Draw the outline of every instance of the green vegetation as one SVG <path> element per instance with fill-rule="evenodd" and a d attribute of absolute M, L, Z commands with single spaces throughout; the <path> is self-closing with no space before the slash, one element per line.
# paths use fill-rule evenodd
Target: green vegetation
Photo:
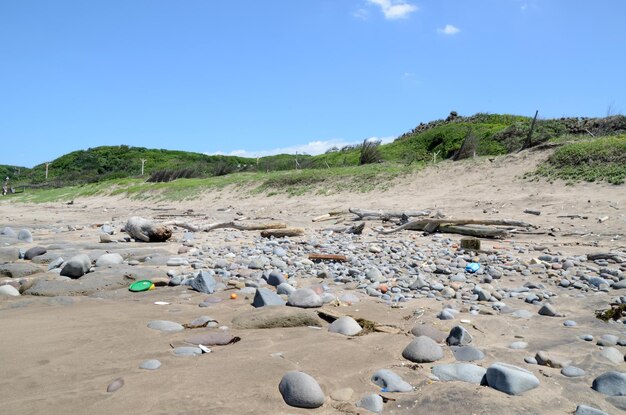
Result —
<path fill-rule="evenodd" d="M 568 143 L 557 149 L 539 169 L 536 173 L 541 176 L 561 179 L 571 183 L 581 181 L 591 182 L 605 180 L 613 184 L 623 184 L 626 178 L 626 135 L 603 137 Z"/>

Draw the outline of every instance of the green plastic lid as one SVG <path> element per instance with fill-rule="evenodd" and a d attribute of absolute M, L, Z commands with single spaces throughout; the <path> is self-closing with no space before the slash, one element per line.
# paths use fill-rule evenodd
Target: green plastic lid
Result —
<path fill-rule="evenodd" d="M 150 290 L 153 285 L 152 281 L 148 280 L 140 280 L 135 282 L 129 286 L 129 290 L 134 292 L 138 292 Z"/>

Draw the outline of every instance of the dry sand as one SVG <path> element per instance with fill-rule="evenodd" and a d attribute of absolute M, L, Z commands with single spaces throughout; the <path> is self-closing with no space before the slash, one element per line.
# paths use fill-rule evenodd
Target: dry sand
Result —
<path fill-rule="evenodd" d="M 401 327 L 405 334 L 376 333 L 350 338 L 328 332 L 326 323 L 321 330 L 307 327 L 231 331 L 243 340 L 229 346 L 216 346 L 211 353 L 195 357 L 174 357 L 170 344 L 182 341 L 189 332 L 167 334 L 145 327 L 150 320 L 168 320 L 186 323 L 201 315 L 210 315 L 228 327 L 236 314 L 252 309 L 251 298 L 228 299 L 231 290 L 212 294 L 224 301 L 204 309 L 197 305 L 208 296 L 182 287 L 159 287 L 153 291 L 135 294 L 122 289 L 72 297 L 0 297 L 0 414 L 74 413 L 79 414 L 232 414 L 251 413 L 296 414 L 367 413 L 351 405 L 364 394 L 380 392 L 369 379 L 377 369 L 392 368 L 416 389 L 411 393 L 385 393 L 396 400 L 385 404 L 384 414 L 557 414 L 572 413 L 578 404 L 593 405 L 611 414 L 621 412 L 590 387 L 594 377 L 608 370 L 626 371 L 626 363 L 611 364 L 598 357 L 598 345 L 577 339 L 581 334 L 624 334 L 623 324 L 605 324 L 594 317 L 593 310 L 606 307 L 610 299 L 626 293 L 626 289 L 607 293 L 563 289 L 546 282 L 557 296 L 551 302 L 557 310 L 578 323 L 577 328 L 562 327 L 565 319 L 537 316 L 537 306 L 518 300 L 504 300 L 517 309 L 525 309 L 534 314 L 529 321 L 508 316 L 461 313 L 460 318 L 471 319 L 473 344 L 485 352 L 486 359 L 476 364 L 485 367 L 500 360 L 532 371 L 542 384 L 520 396 L 510 396 L 488 387 L 459 382 L 435 382 L 429 379 L 431 363 L 416 365 L 401 357 L 402 350 L 411 341 L 410 329 L 418 322 L 430 323 L 446 332 L 460 320 L 440 321 L 435 316 L 443 308 L 440 301 L 425 298 L 410 300 L 397 309 L 364 294 L 360 303 L 336 307 L 334 311 Z M 529 182 L 519 178 L 546 154 L 530 152 L 487 160 L 444 163 L 391 183 L 387 189 L 368 193 L 342 193 L 325 196 L 243 196 L 231 190 L 205 193 L 188 202 L 148 202 L 109 197 L 78 199 L 74 203 L 14 204 L 0 199 L 0 227 L 30 228 L 36 241 L 19 247 L 43 246 L 58 243 L 97 245 L 99 224 L 107 222 L 117 224 L 136 214 L 147 218 L 191 209 L 207 217 L 196 218 L 199 223 L 233 219 L 236 211 L 253 218 L 271 218 L 307 228 L 307 236 L 325 237 L 317 231 L 333 224 L 329 222 L 312 223 L 310 219 L 326 212 L 351 207 L 371 209 L 440 209 L 450 217 L 503 218 L 526 220 L 553 234 L 521 235 L 502 241 L 484 241 L 484 248 L 543 245 L 548 252 L 565 256 L 626 249 L 626 187 L 585 183 L 567 187 L 563 183 Z M 286 406 L 277 388 L 283 373 L 300 369 L 316 378 L 328 398 L 321 408 L 309 410 Z M 556 368 L 525 364 L 523 358 L 541 350 L 570 359 L 588 372 L 584 378 L 564 378 Z M 402 238 L 427 246 L 432 237 L 408 231 L 388 237 L 374 235 L 369 228 L 362 238 L 364 242 Z M 183 230 L 179 228 L 169 243 L 157 244 L 130 243 L 126 246 L 166 250 L 175 256 Z M 225 244 L 224 237 L 240 231 L 218 230 L 196 236 L 198 245 Z M 330 392 L 348 387 L 355 391 L 349 404 L 331 400 Z M 137 368 L 146 359 L 159 359 L 163 366 L 154 372 Z M 121 376 L 126 384 L 115 393 L 106 393 L 107 384 Z M 235 242 L 250 246 L 259 233 L 249 232 Z M 519 339 L 530 344 L 527 350 L 511 350 L 506 346 Z M 436 363 L 454 363 L 453 355 L 446 346 L 444 358 Z M 78 226 L 78 230 L 55 233 L 51 228 Z M 541 210 L 540 217 L 522 213 L 526 207 Z M 501 286 L 517 287 L 521 283 L 502 279 Z M 586 215 L 588 219 L 557 218 L 569 214 Z M 542 253 L 531 250 L 523 256 L 529 259 Z M 154 301 L 166 301 L 170 305 L 155 305 Z M 413 312 L 423 308 L 421 318 Z M 368 221 L 368 228 L 381 223 Z M 609 216 L 602 224 L 596 218 Z M 159 266 L 161 273 L 170 268 Z"/>

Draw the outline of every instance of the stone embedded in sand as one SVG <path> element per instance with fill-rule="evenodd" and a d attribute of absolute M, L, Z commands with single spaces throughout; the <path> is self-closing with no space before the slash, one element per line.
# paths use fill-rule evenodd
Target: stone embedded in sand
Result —
<path fill-rule="evenodd" d="M 485 355 L 482 351 L 474 347 L 470 346 L 451 346 L 452 351 L 454 356 L 457 361 L 479 361 L 484 359 Z"/>
<path fill-rule="evenodd" d="M 619 340 L 619 337 L 615 335 L 605 334 L 598 339 L 597 344 L 597 345 L 602 346 L 616 346 Z"/>
<path fill-rule="evenodd" d="M 121 377 L 114 380 L 109 384 L 107 388 L 107 392 L 111 392 L 110 393 L 114 392 L 118 390 L 122 387 L 124 386 L 124 381 Z"/>
<path fill-rule="evenodd" d="M 472 342 L 472 336 L 464 327 L 460 326 L 454 326 L 451 330 L 445 342 L 450 346 L 463 346 L 467 345 Z"/>
<path fill-rule="evenodd" d="M 457 363 L 455 364 L 445 364 L 433 366 L 432 371 L 433 374 L 442 381 L 461 381 L 481 385 L 486 383 L 485 375 L 487 370 L 477 365 L 466 363 Z"/>
<path fill-rule="evenodd" d="M 284 327 L 321 326 L 321 320 L 312 311 L 280 306 L 268 306 L 259 308 L 242 313 L 233 318 L 233 327 L 239 329 L 258 329 Z"/>
<path fill-rule="evenodd" d="M 354 389 L 348 387 L 346 388 L 342 388 L 331 392 L 330 396 L 332 400 L 339 401 L 343 401 L 343 402 L 351 400 L 354 393 Z"/>
<path fill-rule="evenodd" d="M 203 354 L 202 349 L 201 349 L 197 347 L 181 346 L 182 347 L 177 347 L 173 349 L 174 354 L 178 356 L 195 356 Z"/>
<path fill-rule="evenodd" d="M 279 385 L 279 390 L 286 404 L 296 407 L 305 408 L 317 408 L 323 405 L 325 400 L 324 393 L 316 380 L 311 376 L 303 372 L 295 371 L 289 371 L 282 378 Z"/>
<path fill-rule="evenodd" d="M 23 242 L 31 243 L 33 242 L 33 238 L 31 232 L 27 229 L 23 229 L 19 231 L 17 235 L 17 239 Z"/>
<path fill-rule="evenodd" d="M 281 284 L 277 286 L 277 294 L 282 295 L 286 295 L 288 296 L 295 291 L 297 289 L 288 283 L 281 283 Z"/>
<path fill-rule="evenodd" d="M 409 343 L 402 352 L 402 356 L 406 359 L 418 363 L 425 363 L 437 361 L 443 357 L 443 349 L 434 340 L 429 337 L 423 336 L 419 336 Z"/>
<path fill-rule="evenodd" d="M 286 301 L 280 296 L 274 292 L 269 289 L 260 287 L 256 289 L 254 300 L 252 304 L 254 307 L 275 306 L 281 306 L 286 304 Z"/>
<path fill-rule="evenodd" d="M 124 260 L 122 256 L 118 253 L 108 253 L 100 256 L 96 261 L 95 265 L 96 267 L 100 267 L 116 265 L 122 264 Z"/>
<path fill-rule="evenodd" d="M 535 359 L 538 365 L 551 367 L 554 368 L 562 368 L 570 365 L 571 361 L 564 359 L 551 355 L 544 351 L 540 351 L 535 354 Z"/>
<path fill-rule="evenodd" d="M 615 407 L 620 409 L 624 411 L 626 411 L 626 396 L 610 396 L 606 398 L 607 403 L 608 402 Z"/>
<path fill-rule="evenodd" d="M 626 373 L 613 371 L 609 371 L 602 374 L 593 380 L 592 388 L 598 392 L 610 396 L 626 396 Z"/>
<path fill-rule="evenodd" d="M 445 309 L 443 310 L 437 314 L 437 318 L 441 320 L 452 320 L 455 318 L 454 314 L 447 309 Z"/>
<path fill-rule="evenodd" d="M 4 285 L 0 286 L 0 297 L 15 297 L 20 296 L 20 291 L 11 285 L 7 284 Z"/>
<path fill-rule="evenodd" d="M 47 251 L 46 247 L 37 246 L 29 249 L 25 252 L 24 257 L 25 260 L 31 260 L 37 256 L 44 255 Z"/>
<path fill-rule="evenodd" d="M 381 396 L 377 394 L 368 394 L 363 396 L 360 400 L 356 402 L 356 406 L 367 410 L 374 413 L 382 413 L 384 408 L 384 404 L 383 400 Z"/>
<path fill-rule="evenodd" d="M 173 258 L 169 258 L 166 262 L 166 265 L 171 267 L 189 265 L 188 261 L 183 258 L 179 257 L 171 257 Z"/>
<path fill-rule="evenodd" d="M 509 348 L 516 350 L 526 349 L 528 347 L 528 343 L 526 342 L 521 341 L 517 341 L 510 344 L 509 343 Z"/>
<path fill-rule="evenodd" d="M 275 271 L 271 271 L 267 278 L 267 283 L 272 286 L 276 287 L 285 282 L 286 282 L 286 280 L 281 272 L 274 270 Z"/>
<path fill-rule="evenodd" d="M 564 317 L 564 314 L 559 313 L 555 311 L 551 304 L 544 304 L 537 313 L 540 315 L 554 317 Z"/>
<path fill-rule="evenodd" d="M 371 378 L 371 381 L 378 386 L 381 387 L 383 392 L 409 392 L 413 390 L 413 388 L 410 384 L 406 382 L 398 375 L 394 372 L 386 369 L 382 369 L 375 372 Z"/>
<path fill-rule="evenodd" d="M 195 290 L 202 293 L 211 294 L 215 292 L 217 285 L 217 283 L 212 274 L 207 271 L 200 271 L 190 282 L 190 286 Z"/>
<path fill-rule="evenodd" d="M 156 330 L 168 332 L 176 332 L 184 330 L 184 327 L 180 324 L 175 322 L 162 320 L 154 320 L 150 321 L 147 327 Z"/>
<path fill-rule="evenodd" d="M 0 265 L 0 277 L 17 278 L 22 278 L 31 275 L 43 272 L 44 270 L 40 267 L 30 262 L 14 262 Z"/>
<path fill-rule="evenodd" d="M 86 274 L 89 270 L 91 266 L 91 260 L 88 255 L 82 254 L 73 257 L 64 265 L 61 271 L 60 275 L 65 276 L 72 278 L 79 278 Z"/>
<path fill-rule="evenodd" d="M 599 356 L 604 357 L 602 358 L 606 359 L 615 364 L 619 364 L 624 362 L 624 356 L 617 348 L 613 347 L 605 347 L 604 349 L 600 351 Z"/>
<path fill-rule="evenodd" d="M 605 412 L 595 408 L 585 405 L 578 405 L 574 414 L 575 415 L 610 415 Z"/>
<path fill-rule="evenodd" d="M 354 336 L 362 331 L 362 327 L 352 317 L 348 316 L 342 316 L 329 325 L 328 332 L 338 333 L 347 336 Z"/>
<path fill-rule="evenodd" d="M 290 294 L 287 304 L 294 307 L 307 308 L 314 308 L 321 307 L 323 304 L 322 298 L 316 292 L 309 288 L 303 288 L 297 290 Z"/>
<path fill-rule="evenodd" d="M 432 326 L 425 324 L 417 324 L 411 329 L 411 333 L 416 337 L 425 336 L 429 337 L 438 343 L 444 342 L 447 336 L 445 333 Z"/>
<path fill-rule="evenodd" d="M 217 345 L 227 345 L 235 342 L 240 339 L 226 332 L 220 331 L 216 332 L 212 331 L 210 332 L 200 333 L 189 337 L 185 339 L 185 343 L 196 345 L 212 346 Z"/>
<path fill-rule="evenodd" d="M 1 230 L 0 231 L 0 235 L 3 235 L 9 237 L 15 238 L 17 237 L 17 233 L 10 227 L 5 227 Z"/>
<path fill-rule="evenodd" d="M 139 366 L 140 369 L 150 370 L 154 370 L 158 369 L 161 365 L 160 361 L 156 359 L 150 359 L 142 362 Z"/>
<path fill-rule="evenodd" d="M 490 387 L 510 395 L 519 395 L 529 390 L 536 388 L 540 383 L 538 379 L 530 372 L 524 369 L 511 365 L 503 363 L 495 363 L 487 369 L 486 376 L 487 383 Z"/>
<path fill-rule="evenodd" d="M 583 369 L 573 366 L 566 366 L 561 369 L 561 373 L 563 376 L 570 377 L 581 377 L 586 375 L 586 373 Z"/>
<path fill-rule="evenodd" d="M 213 327 L 217 326 L 218 323 L 217 320 L 212 317 L 208 316 L 202 316 L 193 320 L 189 323 L 185 325 L 185 327 L 190 328 Z"/>

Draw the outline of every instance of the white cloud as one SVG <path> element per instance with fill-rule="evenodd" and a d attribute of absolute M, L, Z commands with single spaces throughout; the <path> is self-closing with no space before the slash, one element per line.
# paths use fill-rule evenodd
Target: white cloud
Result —
<path fill-rule="evenodd" d="M 292 146 L 258 151 L 249 151 L 241 149 L 228 152 L 219 151 L 211 153 L 205 153 L 209 155 L 224 155 L 244 157 L 254 158 L 280 154 L 303 154 L 316 155 L 324 153 L 329 149 L 335 147 L 340 149 L 345 146 L 359 144 L 363 141 L 348 141 L 337 139 L 332 139 L 330 140 L 320 140 L 312 141 L 306 144 Z M 393 136 L 388 136 L 384 137 L 371 137 L 366 140 L 379 140 L 384 144 L 392 142 L 397 137 Z"/>
<path fill-rule="evenodd" d="M 395 19 L 400 19 L 408 17 L 409 14 L 418 10 L 418 7 L 412 4 L 408 3 L 403 0 L 365 0 L 369 3 L 379 6 L 385 17 L 385 18 L 390 20 Z"/>
<path fill-rule="evenodd" d="M 454 35 L 460 32 L 460 29 L 452 25 L 448 24 L 443 28 L 437 29 L 437 32 L 441 34 L 448 35 Z"/>
<path fill-rule="evenodd" d="M 365 9 L 361 8 L 357 10 L 352 14 L 352 16 L 363 20 L 367 20 L 369 17 L 369 12 Z"/>

